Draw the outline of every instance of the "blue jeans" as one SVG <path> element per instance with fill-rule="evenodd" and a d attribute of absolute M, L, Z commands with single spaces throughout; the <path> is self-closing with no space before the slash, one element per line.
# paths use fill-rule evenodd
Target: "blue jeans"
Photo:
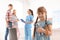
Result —
<path fill-rule="evenodd" d="M 25 28 L 25 40 L 32 40 L 31 33 L 31 28 L 29 29 L 30 28 Z"/>
<path fill-rule="evenodd" d="M 7 27 L 6 29 L 5 40 L 7 40 L 8 32 L 9 34 L 9 29 Z M 12 28 L 12 22 L 9 21 L 8 26 L 9 24 L 9 28 Z"/>
<path fill-rule="evenodd" d="M 9 31 L 9 30 L 10 29 L 6 28 L 5 40 L 7 40 L 8 35 Z"/>

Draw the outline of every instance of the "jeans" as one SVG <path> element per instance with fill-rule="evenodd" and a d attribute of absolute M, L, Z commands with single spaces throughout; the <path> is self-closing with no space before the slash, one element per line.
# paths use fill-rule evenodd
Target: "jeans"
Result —
<path fill-rule="evenodd" d="M 7 29 L 6 30 L 5 39 L 6 40 L 7 40 L 8 32 L 9 34 L 9 30 L 10 27 L 11 29 L 12 27 L 12 22 L 9 21 L 8 25 L 9 25 L 9 28 L 5 28 Z"/>
<path fill-rule="evenodd" d="M 5 40 L 7 40 L 8 35 L 9 31 L 9 30 L 10 29 L 6 28 Z"/>

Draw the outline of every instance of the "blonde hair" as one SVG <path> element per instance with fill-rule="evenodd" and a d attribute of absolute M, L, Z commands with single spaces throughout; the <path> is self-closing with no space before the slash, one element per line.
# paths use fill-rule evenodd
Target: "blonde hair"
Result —
<path fill-rule="evenodd" d="M 15 10 L 16 12 L 15 8 L 13 11 L 13 14 L 17 15 L 14 13 Z"/>

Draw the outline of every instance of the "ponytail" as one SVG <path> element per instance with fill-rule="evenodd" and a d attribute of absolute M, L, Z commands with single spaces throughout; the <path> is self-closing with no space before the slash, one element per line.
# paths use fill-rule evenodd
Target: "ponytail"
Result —
<path fill-rule="evenodd" d="M 30 8 L 29 11 L 30 11 L 32 16 L 33 16 L 33 12 Z"/>

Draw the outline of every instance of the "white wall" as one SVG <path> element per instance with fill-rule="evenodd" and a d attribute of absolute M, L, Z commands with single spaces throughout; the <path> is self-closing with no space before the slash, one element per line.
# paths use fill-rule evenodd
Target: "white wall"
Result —
<path fill-rule="evenodd" d="M 59 17 L 60 11 L 60 7 L 59 3 L 60 5 L 60 0 L 29 0 L 30 4 L 30 7 L 29 8 L 33 9 L 35 16 L 36 17 L 37 12 L 37 8 L 41 6 L 44 6 L 47 10 L 47 12 L 48 18 L 52 18 L 53 27 L 52 25 L 52 27 L 53 29 L 60 28 L 60 21 L 59 23 L 60 17 L 59 19 L 60 15 Z"/>
<path fill-rule="evenodd" d="M 8 4 L 11 4 L 9 3 L 13 4 L 13 9 L 16 9 L 17 13 L 17 15 L 18 19 L 23 18 L 24 18 L 25 13 L 23 13 L 23 4 L 21 2 L 13 0 L 7 0 L 3 1 L 5 0 L 0 0 L 0 40 L 6 40 L 4 39 L 5 35 L 6 27 L 5 16 L 8 9 Z M 19 21 L 18 24 L 19 22 L 19 27 L 18 25 L 19 28 L 24 27 L 21 25 L 25 25 L 23 23 Z"/>

